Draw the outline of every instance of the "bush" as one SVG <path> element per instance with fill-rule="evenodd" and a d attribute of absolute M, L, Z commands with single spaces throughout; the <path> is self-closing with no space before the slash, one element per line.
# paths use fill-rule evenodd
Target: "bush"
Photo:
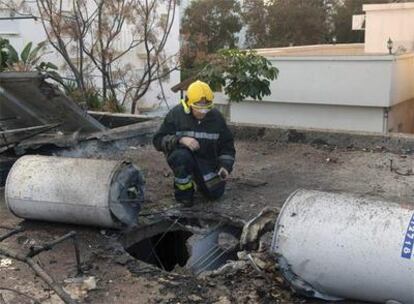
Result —
<path fill-rule="evenodd" d="M 219 90 L 223 88 L 230 101 L 239 102 L 247 98 L 252 98 L 255 100 L 262 100 L 263 97 L 271 94 L 270 88 L 270 81 L 276 79 L 279 73 L 278 69 L 272 66 L 270 62 L 264 57 L 259 55 L 254 51 L 244 51 L 236 49 L 230 49 L 228 50 L 221 50 L 211 58 L 210 63 L 205 66 L 198 74 L 199 78 L 210 84 L 213 90 Z"/>
<path fill-rule="evenodd" d="M 73 99 L 73 100 L 81 105 L 85 105 L 88 110 L 98 111 L 115 112 L 120 113 L 125 112 L 125 108 L 124 108 L 117 103 L 115 99 L 110 97 L 105 100 L 102 97 L 99 90 L 93 87 L 90 87 L 85 90 L 85 95 L 83 95 L 81 90 L 78 89 L 76 83 L 73 81 L 65 81 L 64 86 L 66 95 Z"/>

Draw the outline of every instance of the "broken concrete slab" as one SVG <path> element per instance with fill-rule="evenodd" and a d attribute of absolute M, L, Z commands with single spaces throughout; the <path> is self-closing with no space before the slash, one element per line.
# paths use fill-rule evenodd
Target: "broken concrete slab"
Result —
<path fill-rule="evenodd" d="M 72 134 L 65 135 L 61 134 L 40 134 L 34 137 L 22 141 L 15 145 L 14 149 L 17 155 L 24 155 L 26 151 L 39 149 L 43 146 L 47 146 L 50 152 L 59 155 L 75 157 L 89 157 L 91 156 L 98 157 L 102 155 L 114 155 L 120 150 L 124 151 L 131 147 L 137 147 L 151 142 L 153 134 L 158 129 L 160 122 L 157 118 L 146 121 L 112 129 L 107 129 L 103 131 L 94 132 L 89 134 L 80 134 L 76 132 Z"/>
<path fill-rule="evenodd" d="M 29 150 L 35 150 L 45 146 L 52 153 L 56 153 L 59 148 L 74 148 L 73 156 L 83 155 L 87 156 L 89 151 L 100 152 L 96 150 L 110 150 L 116 141 L 116 149 L 122 148 L 126 149 L 130 146 L 136 146 L 149 142 L 161 122 L 157 119 L 144 116 L 119 113 L 86 112 L 56 87 L 48 83 L 45 77 L 35 72 L 8 72 L 0 74 L 0 153 L 12 147 L 17 155 L 23 155 Z M 78 145 L 83 142 L 83 146 Z"/>
<path fill-rule="evenodd" d="M 59 132 L 63 134 L 70 134 L 77 132 L 81 134 L 102 131 L 106 129 L 103 125 L 89 115 L 74 102 L 66 96 L 55 86 L 45 81 L 46 77 L 36 72 L 4 72 L 0 74 L 0 128 L 1 126 L 0 146 L 18 142 L 27 137 L 27 134 L 22 134 L 22 130 L 26 128 L 34 128 L 34 130 L 27 130 L 23 133 L 31 132 L 36 134 L 35 129 L 40 129 L 46 126 L 57 125 L 51 130 L 46 130 L 46 133 L 55 134 Z M 11 132 L 15 129 L 20 131 Z"/>
<path fill-rule="evenodd" d="M 112 129 L 121 127 L 137 123 L 145 122 L 146 121 L 151 120 L 151 118 L 147 116 L 143 115 L 132 114 L 124 113 L 115 113 L 95 111 L 88 111 L 87 113 L 106 127 Z"/>
<path fill-rule="evenodd" d="M 219 216 L 198 218 L 193 215 L 187 216 L 181 213 L 178 217 L 160 213 L 152 219 L 147 219 L 147 223 L 140 222 L 139 226 L 125 233 L 121 237 L 121 241 L 126 251 L 140 261 L 157 266 L 164 271 L 178 271 L 182 273 L 198 275 L 204 272 L 214 270 L 222 266 L 229 260 L 233 260 L 237 258 L 236 254 L 239 248 L 239 240 L 241 229 L 236 222 L 235 225 L 224 223 L 228 220 Z"/>

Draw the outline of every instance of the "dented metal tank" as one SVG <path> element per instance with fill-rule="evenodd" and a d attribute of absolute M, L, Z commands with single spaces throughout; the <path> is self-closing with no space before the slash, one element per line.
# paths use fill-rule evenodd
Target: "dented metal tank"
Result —
<path fill-rule="evenodd" d="M 397 303 L 410 304 L 414 303 L 414 258 L 413 254 L 414 238 L 414 207 L 381 201 L 371 200 L 350 195 L 330 193 L 316 191 L 298 190 L 287 199 L 276 223 L 271 249 L 278 255 L 279 266 L 284 276 L 296 291 L 306 296 L 315 297 L 330 300 L 352 299 L 380 303 Z"/>
<path fill-rule="evenodd" d="M 23 156 L 15 162 L 8 175 L 5 188 L 5 198 L 8 209 L 17 216 L 22 218 L 67 223 L 88 225 L 112 228 L 130 227 L 136 225 L 140 206 L 144 198 L 144 180 L 138 168 L 129 162 L 119 161 L 41 156 Z"/>

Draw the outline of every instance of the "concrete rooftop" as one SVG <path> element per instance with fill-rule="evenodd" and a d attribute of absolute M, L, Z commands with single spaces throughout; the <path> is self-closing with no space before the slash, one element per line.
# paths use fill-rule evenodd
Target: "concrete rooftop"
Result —
<path fill-rule="evenodd" d="M 366 53 L 364 49 L 364 44 L 325 44 L 315 45 L 297 46 L 277 48 L 271 48 L 255 49 L 260 55 L 268 57 L 286 57 L 327 56 L 360 56 L 387 55 L 389 54 L 371 53 Z"/>

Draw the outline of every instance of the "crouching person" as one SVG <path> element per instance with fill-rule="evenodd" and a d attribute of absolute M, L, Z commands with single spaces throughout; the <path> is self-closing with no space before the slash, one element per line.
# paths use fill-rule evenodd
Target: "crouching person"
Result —
<path fill-rule="evenodd" d="M 176 200 L 186 206 L 192 206 L 195 187 L 210 199 L 217 199 L 223 195 L 225 188 L 225 182 L 232 170 L 235 159 L 235 151 L 233 137 L 223 117 L 219 111 L 213 108 L 213 93 L 209 85 L 201 81 L 195 81 L 188 88 L 186 98 L 168 113 L 153 139 L 153 144 L 158 151 L 162 151 L 166 155 L 168 163 L 174 174 L 174 187 Z"/>

